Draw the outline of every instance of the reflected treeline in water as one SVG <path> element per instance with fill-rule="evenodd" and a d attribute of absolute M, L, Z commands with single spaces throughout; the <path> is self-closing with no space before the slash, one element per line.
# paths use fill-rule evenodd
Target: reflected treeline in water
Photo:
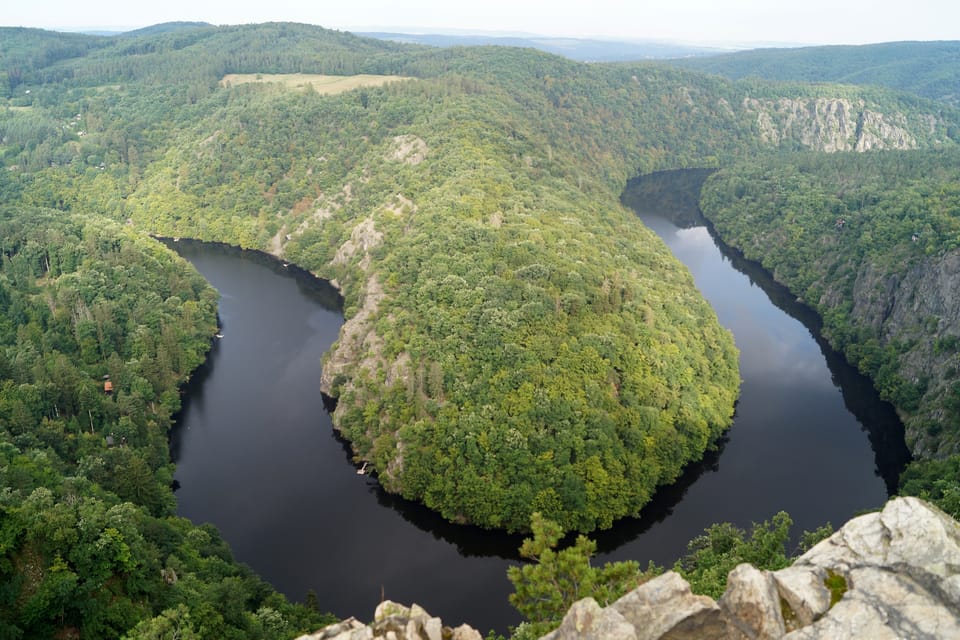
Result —
<path fill-rule="evenodd" d="M 380 506 L 393 510 L 409 523 L 421 530 L 432 535 L 434 539 L 454 545 L 462 557 L 492 557 L 520 561 L 519 549 L 523 541 L 524 536 L 497 530 L 489 530 L 474 526 L 456 524 L 446 520 L 438 513 L 420 504 L 406 499 L 399 495 L 386 492 L 373 475 L 368 475 L 364 480 L 369 494 L 373 495 Z M 350 443 L 335 430 L 331 430 L 332 436 L 343 450 L 345 458 L 353 464 L 354 456 Z M 325 403 L 330 402 L 328 397 L 324 396 Z"/>
<path fill-rule="evenodd" d="M 699 195 L 703 185 L 715 169 L 684 169 L 658 172 L 638 177 L 630 180 L 621 196 L 621 202 L 627 207 L 638 213 L 649 211 L 667 217 L 679 227 L 686 228 L 704 225 L 704 219 L 699 207 Z"/>
<path fill-rule="evenodd" d="M 183 424 L 181 417 L 188 411 L 191 406 L 202 408 L 204 396 L 200 392 L 203 388 L 206 381 L 213 373 L 219 350 L 219 341 L 212 339 L 211 347 L 204 362 L 192 372 L 187 383 L 181 390 L 181 407 L 179 412 L 173 416 L 173 424 L 169 433 L 169 449 L 171 461 L 175 464 L 179 461 L 183 442 Z M 180 485 L 174 480 L 174 489 Z"/>
<path fill-rule="evenodd" d="M 772 303 L 805 326 L 820 348 L 831 374 L 832 381 L 841 391 L 844 403 L 866 432 L 875 456 L 877 474 L 884 480 L 889 496 L 896 493 L 900 475 L 911 458 L 904 439 L 904 427 L 892 405 L 882 400 L 870 380 L 847 362 L 841 354 L 833 349 L 821 333 L 822 321 L 816 312 L 797 298 L 788 288 L 777 282 L 759 263 L 745 258 L 739 250 L 726 244 L 699 208 L 698 196 L 704 183 L 715 170 L 709 168 L 658 172 L 631 180 L 621 198 L 623 203 L 638 212 L 653 211 L 669 219 L 680 228 L 705 227 L 719 250 L 735 269 L 747 276 L 752 284 L 762 289 Z"/>
<path fill-rule="evenodd" d="M 856 418 L 867 435 L 875 455 L 877 472 L 884 481 L 889 495 L 896 494 L 900 476 L 911 457 L 905 442 L 904 426 L 892 405 L 881 399 L 872 382 L 846 361 L 844 357 L 831 346 L 821 334 L 822 320 L 815 311 L 803 303 L 787 288 L 773 279 L 770 273 L 758 263 L 745 258 L 739 250 L 725 244 L 709 221 L 701 215 L 701 224 L 705 226 L 723 255 L 729 259 L 734 268 L 748 276 L 751 282 L 763 290 L 773 304 L 800 322 L 808 329 L 820 348 L 831 374 L 832 381 L 840 389 L 845 406 Z"/>
<path fill-rule="evenodd" d="M 517 561 L 522 536 L 449 523 L 436 512 L 384 491 L 372 476 L 357 475 L 351 447 L 333 428 L 319 391 L 320 361 L 342 326 L 341 298 L 333 287 L 267 254 L 188 240 L 166 241 L 222 289 L 221 312 L 223 340 L 215 340 L 208 363 L 195 372 L 184 396 L 183 421 L 171 435 L 171 449 L 183 487 L 178 492 L 179 514 L 218 525 L 237 556 L 293 599 L 313 589 L 325 607 L 343 617 L 370 610 L 385 585 L 391 600 L 428 603 L 432 614 L 502 631 L 519 619 L 507 600 L 506 568 Z M 778 315 L 763 347 L 779 347 L 781 325 L 788 324 L 804 343 L 804 352 L 818 361 L 821 349 L 828 365 L 815 366 L 815 392 L 826 391 L 846 426 L 833 429 L 834 415 L 821 421 L 829 427 L 812 439 L 805 420 L 789 424 L 795 405 L 820 402 L 798 393 L 784 358 L 773 357 L 760 379 L 781 381 L 780 389 L 764 386 L 751 397 L 746 384 L 734 428 L 699 462 L 688 466 L 675 483 L 660 489 L 638 518 L 620 519 L 611 530 L 592 533 L 603 561 L 629 558 L 669 565 L 685 552 L 687 542 L 712 523 L 762 521 L 783 507 L 807 528 L 841 520 L 884 499 L 880 479 L 872 474 L 874 459 L 851 414 L 866 426 L 886 486 L 892 487 L 902 465 L 902 428 L 889 406 L 879 402 L 870 385 L 819 339 L 815 347 L 804 330 L 775 306 L 798 318 L 816 337 L 817 317 L 763 272 L 699 229 L 696 249 L 729 302 L 745 307 L 745 314 Z M 677 216 L 683 226 L 705 225 L 696 207 L 698 193 L 710 171 L 658 173 L 623 195 Z M 793 353 L 791 343 L 771 354 Z M 767 294 L 746 285 L 746 276 Z M 844 390 L 842 403 L 833 384 Z M 849 435 L 841 446 L 835 436 Z M 465 597 L 465 589 L 483 597 Z"/>
<path fill-rule="evenodd" d="M 720 470 L 720 460 L 723 450 L 729 439 L 727 435 L 723 435 L 714 443 L 701 460 L 687 465 L 677 480 L 672 484 L 659 488 L 649 503 L 643 508 L 641 516 L 637 518 L 625 518 L 618 521 L 612 529 L 596 532 L 590 536 L 597 544 L 597 553 L 602 554 L 609 553 L 635 540 L 673 514 L 674 508 L 682 502 L 689 488 L 707 474 Z"/>
<path fill-rule="evenodd" d="M 328 281 L 317 277 L 298 266 L 261 251 L 245 249 L 224 243 L 203 241 L 186 238 L 177 239 L 162 237 L 157 239 L 189 261 L 192 254 L 199 252 L 209 255 L 217 253 L 263 266 L 278 274 L 293 276 L 299 289 L 321 304 L 323 308 L 333 311 L 343 312 L 343 299 L 338 290 Z"/>

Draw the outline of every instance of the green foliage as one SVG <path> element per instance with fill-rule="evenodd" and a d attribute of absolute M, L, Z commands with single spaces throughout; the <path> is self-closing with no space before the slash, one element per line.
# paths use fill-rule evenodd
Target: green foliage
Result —
<path fill-rule="evenodd" d="M 215 530 L 174 517 L 167 433 L 180 401 L 177 388 L 203 359 L 216 326 L 216 294 L 187 263 L 155 241 L 103 218 L 20 207 L 0 209 L 0 307 L 0 487 L 0 619 L 5 637 L 79 636 L 100 638 L 223 637 L 289 637 L 318 626 L 328 618 L 289 603 L 233 559 Z M 104 377 L 113 384 L 112 394 L 104 393 Z"/>
<path fill-rule="evenodd" d="M 342 285 L 347 318 L 356 318 L 372 338 L 336 378 L 337 424 L 388 490 L 422 502 L 451 520 L 514 530 L 526 529 L 536 509 L 568 530 L 588 531 L 638 513 L 659 485 L 670 482 L 729 426 L 739 382 L 735 347 L 682 268 L 654 235 L 641 228 L 617 199 L 628 177 L 655 169 L 706 165 L 772 148 L 795 149 L 809 144 L 801 135 L 775 142 L 760 135 L 751 100 L 844 98 L 896 120 L 919 145 L 948 145 L 945 128 L 959 120 L 941 107 L 876 89 L 729 82 L 660 65 L 584 65 L 532 50 L 491 47 L 440 50 L 364 39 L 305 25 L 272 24 L 225 27 L 194 25 L 95 41 L 96 45 L 25 64 L 19 87 L 31 88 L 30 99 L 0 115 L 3 165 L 13 168 L 14 202 L 99 213 L 159 235 L 195 237 L 281 252 L 285 258 Z M 218 81 L 228 72 L 393 73 L 418 79 L 333 95 L 266 85 L 221 86 Z M 895 376 L 883 345 L 864 346 L 903 403 L 920 402 L 927 387 Z M 146 496 L 143 467 L 104 460 L 131 477 L 111 488 L 163 508 L 162 496 Z M 91 362 L 101 345 L 94 324 L 84 323 L 77 356 Z M 16 34 L 21 43 L 47 35 Z"/>
<path fill-rule="evenodd" d="M 798 550 L 800 554 L 805 553 L 811 549 L 818 543 L 830 537 L 834 532 L 832 525 L 829 522 L 812 531 L 806 531 L 802 532 L 798 546 Z"/>
<path fill-rule="evenodd" d="M 828 568 L 827 576 L 824 580 L 824 584 L 830 592 L 830 606 L 831 608 L 840 601 L 848 589 L 848 585 L 846 580 L 843 575 L 836 573 L 832 570 Z"/>
<path fill-rule="evenodd" d="M 660 571 L 652 566 L 642 573 L 637 562 L 632 561 L 608 563 L 601 568 L 590 566 L 590 558 L 596 550 L 596 543 L 580 534 L 573 545 L 557 550 L 563 532 L 559 525 L 546 519 L 538 513 L 534 513 L 531 522 L 533 537 L 525 540 L 520 550 L 521 556 L 531 561 L 528 565 L 508 567 L 508 577 L 516 591 L 509 596 L 511 604 L 527 619 L 523 635 L 536 638 L 558 626 L 566 612 L 573 603 L 583 598 L 592 597 L 602 606 L 606 606 L 639 584 L 656 575 Z"/>
<path fill-rule="evenodd" d="M 779 512 L 769 521 L 754 525 L 749 533 L 729 523 L 715 524 L 708 528 L 703 535 L 691 540 L 688 546 L 688 555 L 678 561 L 674 567 L 690 584 L 692 592 L 718 598 L 725 592 L 728 573 L 741 563 L 749 563 L 760 569 L 775 570 L 788 566 L 790 562 L 786 549 L 792 519 L 784 512 Z"/>
<path fill-rule="evenodd" d="M 0 201 L 15 211 L 0 220 L 3 260 L 0 282 L 0 451 L 5 484 L 2 570 L 12 586 L 0 592 L 0 610 L 26 635 L 50 636 L 76 628 L 89 637 L 196 632 L 209 638 L 287 635 L 318 618 L 286 603 L 234 563 L 215 532 L 173 519 L 165 431 L 178 404 L 176 387 L 203 356 L 212 327 L 213 293 L 141 232 L 200 238 L 271 250 L 343 286 L 346 312 L 369 337 L 337 378 L 337 423 L 388 489 L 422 502 L 454 521 L 525 530 L 535 510 L 570 531 L 612 526 L 614 519 L 639 512 L 659 484 L 669 483 L 729 425 L 739 382 L 736 349 L 680 264 L 617 200 L 628 177 L 660 168 L 712 166 L 764 150 L 805 148 L 800 134 L 775 143 L 760 134 L 750 99 L 843 97 L 896 122 L 921 146 L 949 147 L 955 112 L 878 89 L 731 82 L 657 65 L 582 65 L 534 51 L 490 47 L 442 50 L 369 40 L 305 25 L 272 24 L 162 29 L 121 38 L 92 38 L 26 30 L 2 30 L 0 84 L 10 97 L 0 116 Z M 901 348 L 846 322 L 849 306 L 830 309 L 835 332 L 903 405 L 922 404 L 938 382 L 904 377 L 891 364 Z M 220 86 L 220 79 L 228 73 L 390 73 L 418 79 L 331 96 L 273 86 Z M 804 216 L 826 203 L 869 210 L 875 190 L 844 187 L 835 200 L 820 198 L 800 177 L 788 176 L 789 197 L 798 210 L 779 230 L 785 238 L 806 238 L 814 228 Z M 934 253 L 957 241 L 950 214 L 919 217 L 923 251 Z M 781 269 L 799 274 L 807 296 L 825 288 L 806 272 L 803 250 L 790 248 Z M 570 558 L 542 547 L 554 566 L 607 583 L 574 559 L 592 551 L 582 543 Z M 863 229 L 865 246 L 902 231 L 891 223 Z M 948 185 L 932 201 L 950 207 L 956 190 Z M 750 180 L 731 186 L 736 199 L 756 190 Z M 840 282 L 852 265 L 839 259 L 834 269 Z M 108 373 L 116 390 L 107 398 L 100 385 Z M 946 357 L 953 343 L 936 343 Z"/>
<path fill-rule="evenodd" d="M 900 495 L 912 495 L 934 503 L 953 518 L 960 519 L 960 455 L 955 455 L 942 460 L 918 460 L 909 464 L 901 476 L 900 483 Z"/>

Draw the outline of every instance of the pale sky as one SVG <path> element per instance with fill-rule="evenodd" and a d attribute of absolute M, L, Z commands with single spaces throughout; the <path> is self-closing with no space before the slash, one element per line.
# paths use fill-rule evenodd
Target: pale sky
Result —
<path fill-rule="evenodd" d="M 348 31 L 388 30 L 414 32 L 480 33 L 503 32 L 558 36 L 667 40 L 709 44 L 790 43 L 797 44 L 857 44 L 903 40 L 960 40 L 960 0 L 706 0 L 486 0 L 467 2 L 455 0 L 258 0 L 171 0 L 139 2 L 135 0 L 5 0 L 0 7 L 0 26 L 22 26 L 61 30 L 102 29 L 131 29 L 169 21 L 202 21 L 220 25 L 276 21 L 302 22 Z"/>

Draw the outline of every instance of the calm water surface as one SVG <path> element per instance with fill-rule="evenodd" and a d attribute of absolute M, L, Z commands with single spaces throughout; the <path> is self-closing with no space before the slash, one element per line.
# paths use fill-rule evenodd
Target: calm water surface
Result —
<path fill-rule="evenodd" d="M 320 358 L 336 338 L 342 322 L 336 292 L 259 254 L 185 241 L 172 245 L 221 292 L 222 333 L 205 368 L 194 377 L 171 443 L 177 468 L 179 515 L 217 525 L 237 556 L 295 601 L 314 589 L 323 609 L 368 620 L 381 596 L 406 603 L 417 602 L 449 624 L 469 623 L 484 632 L 492 628 L 502 631 L 520 620 L 506 600 L 511 588 L 504 573 L 515 560 L 520 538 L 447 524 L 422 507 L 382 493 L 372 478 L 357 474 L 347 447 L 335 437 L 319 391 Z M 653 176 L 631 201 L 644 223 L 658 233 L 693 273 L 697 285 L 738 341 L 743 384 L 735 422 L 720 450 L 660 493 L 641 518 L 621 520 L 612 530 L 598 533 L 599 561 L 628 558 L 670 565 L 685 550 L 686 542 L 714 522 L 727 520 L 746 527 L 786 509 L 799 529 L 812 529 L 829 520 L 838 525 L 857 512 L 881 505 L 906 458 L 901 425 L 890 407 L 880 401 L 870 385 L 815 337 L 816 319 L 754 266 L 719 246 L 688 208 L 700 183 L 677 190 L 674 175 Z"/>

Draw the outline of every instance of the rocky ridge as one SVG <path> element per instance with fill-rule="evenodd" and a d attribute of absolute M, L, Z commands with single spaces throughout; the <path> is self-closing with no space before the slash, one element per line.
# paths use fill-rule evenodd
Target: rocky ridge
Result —
<path fill-rule="evenodd" d="M 882 511 L 857 517 L 795 561 L 792 566 L 778 571 L 761 571 L 745 563 L 729 574 L 727 590 L 719 601 L 691 593 L 689 584 L 675 572 L 668 572 L 644 584 L 603 609 L 590 597 L 573 604 L 559 628 L 542 640 L 567 640 L 573 638 L 602 638 L 610 640 L 721 640 L 787 639 L 791 640 L 875 638 L 904 638 L 927 639 L 960 638 L 960 524 L 936 508 L 916 498 L 899 498 L 889 501 Z"/>
<path fill-rule="evenodd" d="M 440 619 L 432 616 L 417 604 L 408 607 L 387 600 L 380 603 L 376 609 L 373 622 L 368 625 L 363 624 L 352 617 L 311 634 L 300 636 L 298 640 L 482 640 L 482 634 L 465 624 L 455 628 L 445 627 Z"/>

